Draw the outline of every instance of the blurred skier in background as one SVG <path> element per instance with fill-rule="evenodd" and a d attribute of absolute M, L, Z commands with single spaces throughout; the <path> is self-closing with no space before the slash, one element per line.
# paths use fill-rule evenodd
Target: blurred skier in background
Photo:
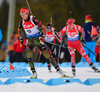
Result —
<path fill-rule="evenodd" d="M 71 57 L 71 62 L 72 72 L 75 77 L 76 72 L 75 67 L 75 54 L 74 49 L 75 49 L 80 53 L 82 57 L 84 57 L 87 62 L 95 72 L 100 72 L 100 70 L 97 69 L 93 64 L 91 60 L 87 55 L 80 42 L 79 37 L 79 32 L 81 32 L 83 37 L 83 40 L 85 40 L 84 36 L 84 32 L 82 27 L 78 25 L 74 24 L 75 20 L 70 18 L 70 19 L 67 20 L 67 24 L 60 32 L 60 37 L 62 37 L 62 34 L 66 33 L 68 36 L 68 46 L 70 49 L 69 50 Z"/>

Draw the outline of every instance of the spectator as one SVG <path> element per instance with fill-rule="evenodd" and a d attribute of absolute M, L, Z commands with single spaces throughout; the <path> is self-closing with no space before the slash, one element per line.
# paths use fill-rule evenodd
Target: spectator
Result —
<path fill-rule="evenodd" d="M 7 43 L 7 41 L 3 41 L 3 42 L 0 49 L 0 61 L 1 61 L 5 62 L 6 56 Z"/>
<path fill-rule="evenodd" d="M 99 28 L 97 24 L 93 21 L 92 22 L 93 16 L 89 14 L 85 16 L 85 22 L 83 27 L 84 29 L 85 34 L 85 38 L 84 43 L 86 47 L 87 47 L 93 52 L 92 54 L 89 50 L 84 47 L 84 49 L 87 55 L 89 55 L 90 58 L 93 63 L 97 62 L 96 61 L 95 55 L 93 53 L 95 53 L 95 43 L 96 45 L 95 37 L 99 34 L 95 33 L 98 32 L 93 29 L 95 29 L 99 30 Z M 86 62 L 86 61 L 82 56 L 82 62 Z M 92 32 L 93 30 L 95 34 L 92 34 Z"/>
<path fill-rule="evenodd" d="M 23 39 L 22 46 L 20 46 L 21 42 L 19 38 L 17 40 L 16 38 L 13 44 L 13 48 L 15 52 L 15 58 L 14 62 L 27 62 L 23 60 L 25 60 L 23 56 L 23 52 L 26 51 L 26 46 L 27 42 L 26 39 Z"/>
<path fill-rule="evenodd" d="M 15 61 L 14 57 L 15 55 L 14 56 L 15 52 L 14 54 L 13 44 L 16 38 L 17 40 L 18 36 L 14 30 L 11 34 L 11 38 L 8 43 L 7 45 L 8 49 L 8 54 L 10 58 L 10 61 L 11 63 Z"/>

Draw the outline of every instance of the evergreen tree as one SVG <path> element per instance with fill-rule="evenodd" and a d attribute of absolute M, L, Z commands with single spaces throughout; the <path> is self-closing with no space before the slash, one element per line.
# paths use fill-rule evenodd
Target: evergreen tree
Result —
<path fill-rule="evenodd" d="M 2 31 L 3 35 L 3 40 L 6 40 L 7 36 L 7 31 L 8 17 L 8 10 L 9 12 L 8 8 L 9 10 L 9 5 L 7 1 L 8 0 L 3 0 L 3 1 L 0 8 L 0 27 Z"/>

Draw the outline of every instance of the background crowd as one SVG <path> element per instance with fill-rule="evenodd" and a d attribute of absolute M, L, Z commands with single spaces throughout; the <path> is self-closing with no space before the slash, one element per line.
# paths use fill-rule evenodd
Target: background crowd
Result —
<path fill-rule="evenodd" d="M 55 27 L 59 33 L 63 26 L 64 27 L 67 20 L 70 16 L 69 15 L 69 11 L 72 11 L 72 17 L 75 18 L 76 22 L 74 23 L 81 25 L 83 27 L 84 22 L 86 14 L 90 14 L 94 16 L 93 19 L 94 20 L 96 21 L 99 26 L 100 24 L 99 17 L 99 13 L 98 15 L 100 5 L 99 4 L 100 1 L 99 0 L 93 1 L 95 0 L 78 0 L 77 2 L 74 0 L 58 0 L 57 2 L 53 0 L 29 0 L 30 5 L 34 16 L 35 14 L 36 16 L 45 26 L 47 22 L 48 22 L 51 15 L 53 15 L 53 27 Z M 16 49 L 20 43 L 18 40 L 17 31 L 19 20 L 20 20 L 19 11 L 22 6 L 27 6 L 26 2 L 25 2 L 22 0 L 16 0 L 16 14 L 15 31 L 11 33 L 13 34 L 9 42 L 6 41 L 7 33 L 7 26 L 6 28 L 8 21 L 8 15 L 9 3 L 8 5 L 7 0 L 3 0 L 3 3 L 0 8 L 0 21 L 2 21 L 2 24 L 1 22 L 0 26 L 2 33 L 2 40 L 0 40 L 0 48 L 1 46 L 0 52 L 2 52 L 0 56 L 0 61 L 6 61 L 6 55 L 12 56 L 15 59 L 15 51 L 17 54 L 16 53 L 17 58 L 19 56 L 25 59 L 16 58 L 21 60 L 20 61 L 25 62 L 26 62 L 25 51 L 26 47 L 24 46 L 23 45 L 20 49 Z M 94 54 L 96 55 L 96 60 L 98 63 L 99 59 L 99 45 L 99 39 L 94 45 L 96 49 L 95 50 Z M 69 62 L 71 60 L 68 60 L 64 53 L 68 52 L 64 50 L 61 50 L 60 62 L 64 62 L 68 61 Z M 77 51 L 75 51 L 76 55 L 76 62 L 77 62 L 81 61 L 81 57 Z M 67 42 L 65 38 L 67 38 L 66 34 L 64 37 L 65 46 L 66 44 L 67 46 Z M 19 62 L 19 60 L 9 60 L 12 62 L 14 61 L 14 62 L 18 61 Z M 90 51 L 86 50 L 89 52 L 87 52 L 88 56 L 90 55 Z M 38 56 L 35 54 L 36 55 L 35 59 L 37 59 Z M 91 48 L 88 49 L 92 50 Z M 36 51 L 38 52 L 37 48 Z M 11 55 L 13 54 L 14 56 Z M 94 2 L 94 6 L 93 4 Z M 92 10 L 91 8 L 92 6 Z M 10 46 L 11 44 L 12 46 Z M 13 50 L 12 47 L 13 46 Z M 9 58 L 11 59 L 11 57 Z M 20 48 L 20 45 L 19 46 Z"/>

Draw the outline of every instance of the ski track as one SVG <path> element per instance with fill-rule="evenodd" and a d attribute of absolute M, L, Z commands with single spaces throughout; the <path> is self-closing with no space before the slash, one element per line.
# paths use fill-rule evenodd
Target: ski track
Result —
<path fill-rule="evenodd" d="M 39 83 L 30 83 L 26 84 L 22 83 L 18 83 L 6 85 L 0 85 L 0 92 L 32 92 L 30 91 L 35 92 L 66 92 L 64 91 L 69 92 L 93 92 L 97 91 L 95 92 L 100 92 L 100 83 L 99 83 L 93 85 L 89 85 L 91 86 L 81 84 L 76 82 L 72 83 L 62 85 L 54 86 L 50 86 Z M 86 79 L 91 78 L 100 78 L 100 73 L 95 73 L 91 68 L 87 67 L 81 68 L 83 67 L 78 67 L 80 68 L 76 68 L 76 77 L 74 78 L 79 78 L 83 83 Z M 43 68 L 42 66 L 41 68 L 40 67 L 36 68 L 36 69 L 38 76 L 39 79 L 45 79 L 45 82 L 52 78 L 57 78 L 61 77 L 56 71 L 53 67 L 51 68 L 52 72 L 51 73 L 49 72 L 48 71 L 47 67 Z M 67 75 L 72 76 L 71 68 L 70 67 L 64 68 L 66 67 L 61 67 L 61 68 L 65 73 Z M 0 78 L 1 81 L 4 82 L 8 79 L 6 78 Z M 19 77 L 22 78 L 30 78 L 30 76 L 26 76 L 28 77 Z M 26 68 L 31 72 L 29 68 L 30 67 Z"/>

